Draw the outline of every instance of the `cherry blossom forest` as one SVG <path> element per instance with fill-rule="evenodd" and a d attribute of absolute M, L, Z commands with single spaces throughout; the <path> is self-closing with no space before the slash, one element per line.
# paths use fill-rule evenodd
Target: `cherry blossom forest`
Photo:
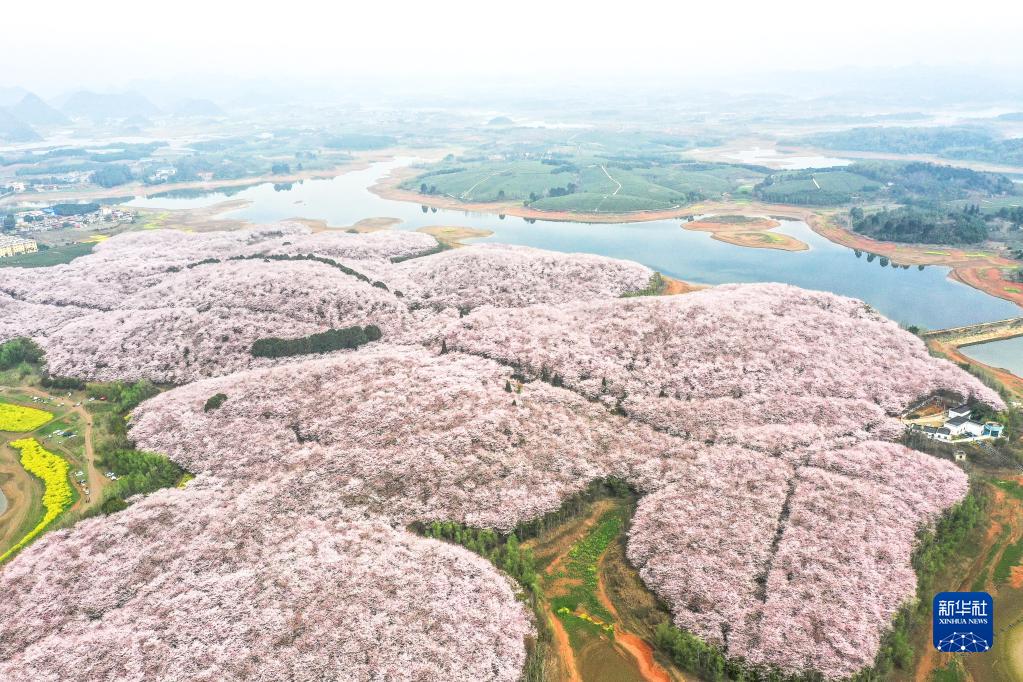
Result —
<path fill-rule="evenodd" d="M 198 234 L 155 229 L 113 237 L 66 266 L 4 270 L 0 278 L 0 341 L 27 335 L 44 347 L 51 374 L 97 380 L 146 380 L 175 386 L 140 405 L 130 417 L 130 434 L 140 448 L 165 454 L 198 476 L 187 485 L 134 500 L 126 510 L 49 533 L 0 569 L 0 679 L 517 680 L 526 659 L 526 640 L 536 629 L 511 580 L 471 551 L 407 531 L 410 523 L 449 520 L 503 531 L 552 511 L 595 478 L 619 477 L 643 493 L 629 533 L 628 556 L 647 585 L 670 607 L 676 625 L 752 663 L 843 678 L 871 664 L 894 613 L 916 590 L 910 560 L 916 533 L 967 494 L 967 476 L 954 465 L 896 444 L 899 412 L 929 393 L 947 391 L 1003 407 L 998 395 L 948 362 L 930 357 L 921 341 L 857 300 L 775 284 L 725 285 L 673 297 L 622 297 L 645 288 L 653 272 L 633 262 L 489 244 L 438 252 L 433 237 L 415 232 L 313 233 L 301 225 L 284 224 L 249 230 Z M 258 337 L 298 337 L 339 327 L 373 324 L 383 337 L 356 350 L 276 359 L 252 357 L 250 347 Z M 219 409 L 203 409 L 216 393 L 227 396 Z"/>

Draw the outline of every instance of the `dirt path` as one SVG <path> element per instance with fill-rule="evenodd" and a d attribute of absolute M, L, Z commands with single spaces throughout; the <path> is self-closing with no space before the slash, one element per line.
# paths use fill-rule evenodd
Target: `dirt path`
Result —
<path fill-rule="evenodd" d="M 544 612 L 553 633 L 553 642 L 561 668 L 567 682 L 583 682 L 576 665 L 574 652 L 572 648 L 568 634 L 559 620 L 554 615 L 545 603 Z"/>
<path fill-rule="evenodd" d="M 615 183 L 618 187 L 608 196 L 616 196 L 622 188 L 622 184 L 611 176 L 605 166 L 601 165 L 600 167 L 608 179 Z"/>
<path fill-rule="evenodd" d="M 646 641 L 632 633 L 623 630 L 618 624 L 622 619 L 606 591 L 606 586 L 602 571 L 598 571 L 597 596 L 601 603 L 612 615 L 616 622 L 614 628 L 616 645 L 620 645 L 626 652 L 636 660 L 638 669 L 643 678 L 649 682 L 671 682 L 671 677 L 666 670 L 657 663 L 653 654 L 653 649 Z M 600 562 L 602 564 L 604 559 L 602 555 Z"/>
<path fill-rule="evenodd" d="M 30 474 L 17 464 L 17 455 L 15 450 L 5 443 L 0 443 L 4 456 L 0 461 L 0 480 L 3 484 L 3 491 L 7 499 L 7 509 L 0 517 L 0 548 L 6 548 L 16 543 L 21 538 L 15 537 L 21 527 L 25 522 L 31 507 L 34 483 Z"/>
<path fill-rule="evenodd" d="M 495 171 L 489 175 L 479 180 L 475 184 L 465 191 L 461 193 L 460 198 L 464 200 L 469 198 L 474 190 L 481 184 L 485 182 L 498 174 L 499 173 Z"/>
<path fill-rule="evenodd" d="M 600 201 L 595 208 L 593 212 L 595 213 L 599 213 L 602 206 L 606 199 L 617 195 L 622 188 L 621 183 L 614 179 L 609 173 L 604 165 L 599 166 L 609 180 L 616 184 L 617 188 L 610 194 L 604 194 Z"/>

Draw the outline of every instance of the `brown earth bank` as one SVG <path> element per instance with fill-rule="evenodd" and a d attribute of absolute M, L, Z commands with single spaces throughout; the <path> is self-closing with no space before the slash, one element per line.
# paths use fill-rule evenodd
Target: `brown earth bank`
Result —
<path fill-rule="evenodd" d="M 689 293 L 709 288 L 709 285 L 692 283 L 672 278 L 662 275 L 665 285 L 662 295 L 675 295 Z"/>
<path fill-rule="evenodd" d="M 802 251 L 810 249 L 807 244 L 791 236 L 772 232 L 772 230 L 782 224 L 775 219 L 738 215 L 725 215 L 721 216 L 710 216 L 681 224 L 684 229 L 710 233 L 714 239 L 735 245 L 753 248 L 768 248 L 789 251 Z"/>
<path fill-rule="evenodd" d="M 1017 399 L 1023 399 L 1023 378 L 1017 376 L 1006 369 L 987 365 L 963 353 L 960 347 L 950 342 L 931 339 L 927 343 L 933 354 L 944 357 L 958 364 L 968 364 L 992 376 L 1005 387 L 1005 389 Z"/>
<path fill-rule="evenodd" d="M 18 452 L 5 443 L 0 443 L 0 487 L 7 500 L 7 509 L 0 517 L 0 555 L 20 539 L 22 528 L 30 516 L 34 504 L 41 510 L 42 485 L 20 466 Z"/>
<path fill-rule="evenodd" d="M 289 218 L 285 222 L 295 222 L 308 226 L 314 233 L 332 231 L 344 231 L 358 233 L 367 233 L 391 229 L 402 222 L 401 219 L 390 217 L 374 217 L 362 219 L 349 226 L 337 226 L 329 225 L 325 219 Z"/>
<path fill-rule="evenodd" d="M 606 580 L 604 576 L 604 570 L 598 571 L 597 595 L 601 603 L 613 615 L 615 622 L 614 629 L 616 645 L 620 645 L 624 650 L 636 660 L 638 669 L 643 678 L 651 682 L 671 682 L 672 678 L 667 671 L 655 659 L 653 647 L 637 635 L 627 631 L 620 626 L 621 617 L 607 593 Z M 607 554 L 600 559 L 600 568 L 603 569 Z"/>
<path fill-rule="evenodd" d="M 466 246 L 465 240 L 483 238 L 491 236 L 495 233 L 489 230 L 454 226 L 429 226 L 420 228 L 415 231 L 431 235 L 435 238 L 444 246 L 448 248 L 454 248 Z"/>
<path fill-rule="evenodd" d="M 127 230 L 140 229 L 176 229 L 195 232 L 208 232 L 240 229 L 248 225 L 248 221 L 221 217 L 225 213 L 246 208 L 252 204 L 250 200 L 230 199 L 207 207 L 183 209 L 162 209 L 144 208 L 136 209 L 137 214 L 136 222 L 125 226 Z M 109 234 L 115 234 L 123 230 L 115 230 Z"/>

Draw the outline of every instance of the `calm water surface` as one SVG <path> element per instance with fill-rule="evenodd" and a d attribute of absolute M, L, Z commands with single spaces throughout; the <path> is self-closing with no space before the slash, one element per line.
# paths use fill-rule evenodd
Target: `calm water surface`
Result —
<path fill-rule="evenodd" d="M 222 215 L 264 223 L 299 217 L 326 220 L 330 225 L 346 226 L 368 217 L 394 217 L 403 221 L 397 228 L 410 230 L 431 225 L 465 226 L 492 230 L 495 234 L 484 241 L 525 245 L 564 252 L 584 252 L 634 260 L 673 277 L 705 284 L 736 282 L 782 282 L 862 299 L 895 321 L 934 329 L 1018 316 L 1023 311 L 1015 305 L 949 279 L 948 268 L 932 266 L 923 269 L 890 267 L 887 261 L 834 244 L 814 233 L 804 222 L 786 221 L 778 230 L 810 245 L 810 251 L 794 252 L 740 247 L 713 240 L 709 234 L 681 229 L 679 220 L 670 220 L 607 225 L 540 221 L 530 224 L 521 218 L 449 210 L 425 211 L 418 204 L 381 199 L 366 189 L 394 168 L 410 164 L 411 159 L 397 159 L 327 180 L 309 180 L 285 190 L 266 182 L 230 195 L 216 193 L 194 198 L 151 197 L 135 199 L 127 205 L 155 208 L 199 208 L 233 198 L 252 202 L 249 206 Z"/>
<path fill-rule="evenodd" d="M 1019 377 L 1023 377 L 1023 336 L 1007 339 L 962 347 L 961 351 L 969 357 L 991 366 L 1005 369 Z"/>

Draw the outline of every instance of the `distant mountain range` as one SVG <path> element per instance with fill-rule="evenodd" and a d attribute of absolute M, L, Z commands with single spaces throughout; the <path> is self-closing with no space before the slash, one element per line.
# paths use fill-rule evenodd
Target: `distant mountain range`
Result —
<path fill-rule="evenodd" d="M 226 114 L 219 106 L 209 99 L 186 99 L 176 106 L 173 112 L 175 116 L 184 117 L 195 117 L 199 118 L 220 117 Z"/>
<path fill-rule="evenodd" d="M 29 92 L 20 87 L 8 87 L 0 86 L 0 107 L 7 107 L 16 104 Z"/>
<path fill-rule="evenodd" d="M 0 108 L 0 141 L 7 142 L 29 142 L 38 141 L 42 139 L 40 135 L 30 126 L 15 116 L 8 109 Z"/>
<path fill-rule="evenodd" d="M 136 92 L 116 93 L 98 93 L 87 91 L 80 91 L 71 95 L 61 107 L 61 111 L 74 118 L 84 118 L 96 121 L 101 121 L 109 119 L 123 119 L 135 116 L 149 117 L 160 114 L 160 110 L 144 96 Z"/>
<path fill-rule="evenodd" d="M 34 126 L 67 125 L 71 120 L 62 113 L 45 102 L 33 93 L 28 93 L 16 104 L 8 108 L 9 113 L 24 123 Z"/>
<path fill-rule="evenodd" d="M 161 114 L 160 110 L 144 96 L 136 92 L 116 93 L 98 93 L 87 91 L 76 92 L 65 98 L 59 109 L 46 102 L 36 95 L 19 88 L 0 88 L 0 142 L 12 143 L 31 142 L 43 139 L 36 129 L 69 124 L 77 118 L 98 122 L 114 119 L 133 122 L 133 125 L 149 125 L 149 117 Z M 218 116 L 224 114 L 212 101 L 195 99 L 184 102 L 184 115 L 197 116 Z"/>

